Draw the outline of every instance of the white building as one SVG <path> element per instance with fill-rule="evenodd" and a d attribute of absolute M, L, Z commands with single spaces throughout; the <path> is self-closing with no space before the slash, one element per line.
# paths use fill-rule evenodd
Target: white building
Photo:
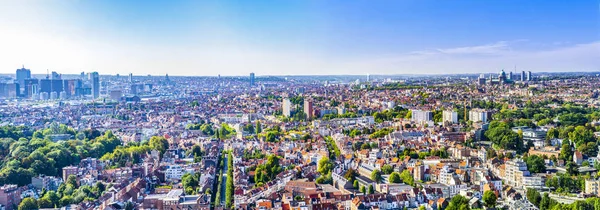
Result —
<path fill-rule="evenodd" d="M 286 117 L 290 117 L 291 115 L 291 103 L 289 99 L 290 98 L 284 98 L 282 102 L 282 114 Z"/>
<path fill-rule="evenodd" d="M 458 123 L 458 113 L 454 111 L 443 111 L 443 121 L 444 123 L 448 122 L 449 123 L 454 124 Z"/>
<path fill-rule="evenodd" d="M 488 112 L 484 110 L 480 109 L 476 109 L 469 111 L 469 120 L 473 122 L 479 122 L 486 123 L 488 120 Z"/>
<path fill-rule="evenodd" d="M 411 110 L 412 113 L 411 120 L 418 123 L 422 123 L 426 122 L 433 121 L 433 114 L 431 111 L 417 110 Z"/>
<path fill-rule="evenodd" d="M 169 165 L 165 172 L 165 179 L 170 180 L 180 180 L 181 178 L 184 174 L 185 173 L 183 169 L 180 165 Z"/>
<path fill-rule="evenodd" d="M 505 165 L 505 175 L 504 180 L 507 185 L 518 188 L 523 186 L 523 180 L 525 176 L 529 176 L 530 172 L 528 171 L 526 163 L 520 159 L 515 159 L 513 160 L 507 161 Z M 534 180 L 530 180 L 528 181 L 532 181 Z"/>

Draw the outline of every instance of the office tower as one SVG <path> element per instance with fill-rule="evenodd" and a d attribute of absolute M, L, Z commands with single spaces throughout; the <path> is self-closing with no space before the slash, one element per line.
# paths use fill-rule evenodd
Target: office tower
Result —
<path fill-rule="evenodd" d="M 61 79 L 61 75 L 54 71 L 52 73 L 52 77 L 50 77 L 54 80 L 60 80 Z"/>
<path fill-rule="evenodd" d="M 46 93 L 50 94 L 51 91 L 52 93 L 52 80 L 48 79 L 50 78 L 44 78 L 46 79 L 41 79 L 39 82 L 40 92 L 42 93 Z"/>
<path fill-rule="evenodd" d="M 31 79 L 26 79 L 25 82 L 24 92 L 22 93 L 24 97 L 30 97 L 38 93 L 39 91 L 39 80 L 34 78 L 29 78 Z"/>
<path fill-rule="evenodd" d="M 52 87 L 52 91 L 50 92 L 54 92 L 58 94 L 64 90 L 63 86 L 64 84 L 63 85 L 63 80 L 61 79 L 52 79 L 51 81 Z"/>
<path fill-rule="evenodd" d="M 469 111 L 469 120 L 473 122 L 479 122 L 486 123 L 488 120 L 488 112 L 484 110 L 480 109 L 476 109 Z"/>
<path fill-rule="evenodd" d="M 521 74 L 521 81 L 525 81 L 525 71 L 522 71 Z"/>
<path fill-rule="evenodd" d="M 433 121 L 433 114 L 431 111 L 417 110 L 411 110 L 412 113 L 411 120 L 418 123 Z"/>
<path fill-rule="evenodd" d="M 131 72 L 129 75 L 129 82 L 132 83 L 133 81 L 133 75 Z"/>
<path fill-rule="evenodd" d="M 95 99 L 99 97 L 100 93 L 100 87 L 99 76 L 98 72 L 93 72 L 88 76 L 90 77 L 89 80 L 91 81 L 92 91 L 92 97 Z"/>
<path fill-rule="evenodd" d="M 24 66 L 20 69 L 17 69 L 16 72 L 16 80 L 17 82 L 20 86 L 20 88 L 24 88 L 26 86 L 25 84 L 25 80 L 31 78 L 31 73 L 30 69 L 25 69 Z M 17 94 L 24 94 L 19 89 L 19 93 Z"/>
<path fill-rule="evenodd" d="M 250 86 L 254 86 L 255 82 L 255 74 L 254 73 L 250 73 Z"/>
<path fill-rule="evenodd" d="M 527 81 L 532 81 L 533 80 L 532 76 L 532 72 L 530 71 L 528 71 L 527 74 Z"/>
<path fill-rule="evenodd" d="M 67 97 L 76 96 L 80 96 L 78 88 L 79 89 L 81 85 L 81 80 L 77 79 L 71 79 L 67 80 L 63 80 L 63 89 L 66 94 Z"/>
<path fill-rule="evenodd" d="M 513 72 L 509 72 L 508 77 L 509 80 L 513 80 Z"/>
<path fill-rule="evenodd" d="M 111 90 L 109 95 L 112 100 L 119 101 L 123 95 L 123 94 L 122 90 Z"/>
<path fill-rule="evenodd" d="M 81 72 L 80 74 L 80 78 L 83 82 L 86 78 L 85 77 L 85 72 Z"/>
<path fill-rule="evenodd" d="M 290 98 L 284 98 L 282 104 L 282 114 L 286 117 L 290 117 L 291 115 L 291 103 L 289 99 Z"/>
<path fill-rule="evenodd" d="M 485 85 L 486 83 L 486 79 L 484 75 L 485 74 L 480 74 L 480 77 L 478 79 L 478 84 L 481 85 Z"/>
<path fill-rule="evenodd" d="M 308 119 L 312 119 L 313 117 L 313 113 L 314 111 L 313 106 L 313 102 L 305 99 L 303 109 L 304 107 L 304 113 L 306 114 L 306 118 Z"/>
<path fill-rule="evenodd" d="M 369 82 L 370 80 L 370 74 L 368 74 L 367 73 L 366 82 Z"/>
<path fill-rule="evenodd" d="M 444 124 L 446 122 L 451 123 L 453 124 L 458 123 L 458 113 L 454 111 L 450 111 L 446 110 L 444 111 L 443 112 L 443 120 Z"/>

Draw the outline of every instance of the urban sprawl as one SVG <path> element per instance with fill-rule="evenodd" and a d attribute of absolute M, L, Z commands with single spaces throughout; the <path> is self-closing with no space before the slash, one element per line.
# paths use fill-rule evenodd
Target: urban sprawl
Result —
<path fill-rule="evenodd" d="M 269 209 L 302 210 L 422 209 L 433 210 L 505 209 L 531 210 L 560 209 L 600 209 L 599 149 L 600 129 L 599 75 L 592 73 L 551 73 L 515 71 L 469 75 L 259 76 L 198 77 L 135 75 L 103 75 L 96 72 L 66 75 L 55 72 L 34 76 L 23 66 L 13 74 L 0 76 L 0 209 Z"/>

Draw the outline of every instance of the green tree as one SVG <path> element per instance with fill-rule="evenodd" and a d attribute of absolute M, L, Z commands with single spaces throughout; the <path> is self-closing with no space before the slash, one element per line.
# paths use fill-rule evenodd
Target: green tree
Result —
<path fill-rule="evenodd" d="M 411 173 L 407 170 L 404 170 L 400 175 L 400 176 L 404 183 L 405 183 L 412 186 L 414 185 L 414 178 Z"/>
<path fill-rule="evenodd" d="M 389 177 L 388 179 L 389 183 L 401 183 L 402 181 L 402 180 L 399 173 L 397 172 L 392 172 Z"/>
<path fill-rule="evenodd" d="M 318 167 L 317 171 L 322 174 L 322 175 L 327 174 L 334 168 L 334 165 L 332 161 L 330 161 L 330 159 L 326 157 L 323 157 L 318 163 Z"/>
<path fill-rule="evenodd" d="M 542 197 L 540 193 L 536 190 L 532 188 L 528 188 L 526 192 L 526 196 L 529 201 L 536 206 L 539 207 Z"/>
<path fill-rule="evenodd" d="M 188 195 L 192 195 L 196 194 L 196 189 L 198 186 L 199 182 L 197 178 L 193 175 L 189 173 L 187 173 L 182 176 L 181 180 L 183 187 Z"/>
<path fill-rule="evenodd" d="M 259 120 L 256 121 L 255 129 L 256 129 L 255 133 L 258 134 L 262 132 L 262 129 L 261 124 Z"/>
<path fill-rule="evenodd" d="M 361 186 L 360 191 L 361 192 L 364 194 L 366 194 L 366 190 L 365 186 Z"/>
<path fill-rule="evenodd" d="M 540 156 L 536 155 L 532 155 L 528 157 L 525 160 L 526 163 L 529 171 L 533 173 L 545 173 L 546 169 L 544 161 Z"/>
<path fill-rule="evenodd" d="M 371 179 L 377 183 L 381 182 L 382 178 L 382 175 L 380 170 L 376 169 L 372 171 L 371 175 Z"/>
<path fill-rule="evenodd" d="M 159 151 L 161 155 L 164 154 L 169 147 L 169 143 L 166 138 L 165 138 L 161 136 L 153 136 L 150 138 L 149 145 L 150 147 L 155 150 Z"/>
<path fill-rule="evenodd" d="M 29 197 L 27 197 L 22 200 L 18 207 L 19 210 L 35 210 L 39 209 L 37 202 L 33 198 Z"/>
<path fill-rule="evenodd" d="M 70 186 L 76 187 L 78 186 L 77 181 L 77 177 L 74 175 L 69 175 L 66 182 L 67 185 L 72 185 Z"/>
<path fill-rule="evenodd" d="M 368 192 L 368 194 L 374 194 L 374 189 L 373 185 L 369 185 Z"/>
<path fill-rule="evenodd" d="M 492 191 L 485 191 L 483 196 L 482 199 L 484 203 L 485 206 L 489 208 L 493 208 L 495 206 L 497 198 L 496 194 Z"/>
<path fill-rule="evenodd" d="M 52 202 L 53 201 L 49 201 L 51 200 L 45 197 L 43 197 L 38 200 L 37 199 L 37 204 L 39 207 L 40 208 L 53 208 L 54 206 Z"/>
<path fill-rule="evenodd" d="M 461 195 L 455 195 L 451 200 L 449 203 L 448 208 L 447 206 L 446 210 L 470 210 L 469 201 L 468 199 Z"/>
<path fill-rule="evenodd" d="M 385 164 L 385 165 L 381 167 L 381 171 L 384 172 L 382 173 L 388 175 L 392 173 L 393 171 L 393 167 L 391 165 Z"/>
<path fill-rule="evenodd" d="M 359 189 L 359 184 L 358 180 L 354 180 L 354 181 L 353 185 L 354 189 Z"/>

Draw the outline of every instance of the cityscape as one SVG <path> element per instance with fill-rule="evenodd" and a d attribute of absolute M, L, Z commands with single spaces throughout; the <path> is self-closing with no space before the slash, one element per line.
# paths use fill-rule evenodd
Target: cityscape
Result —
<path fill-rule="evenodd" d="M 597 1 L 525 1 L 503 0 L 475 1 L 186 1 L 8 1 L 0 9 L 0 64 L 0 210 L 179 210 L 183 209 L 373 210 L 600 210 L 600 21 Z"/>

